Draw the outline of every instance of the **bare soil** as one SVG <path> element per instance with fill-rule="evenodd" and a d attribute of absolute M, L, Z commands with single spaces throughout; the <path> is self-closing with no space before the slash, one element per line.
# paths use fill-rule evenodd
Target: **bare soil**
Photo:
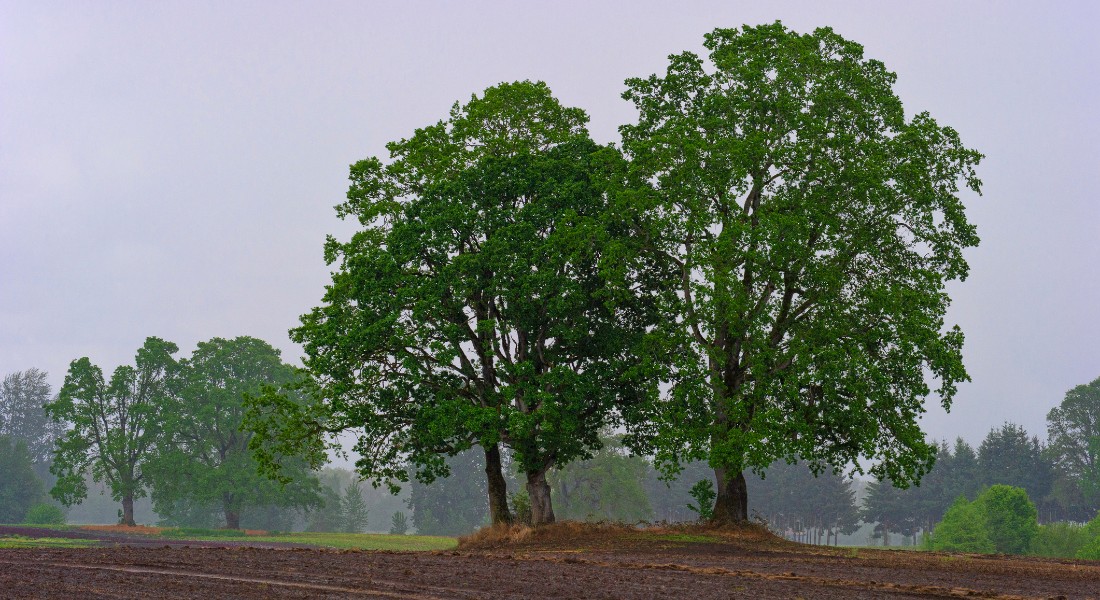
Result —
<path fill-rule="evenodd" d="M 864 598 L 988 598 L 995 599 L 1100 598 L 1100 562 L 903 551 L 833 549 L 792 544 L 755 531 L 644 530 L 563 526 L 558 529 L 475 536 L 454 552 L 410 553 L 329 551 L 297 548 L 258 548 L 221 543 L 222 547 L 126 545 L 83 549 L 0 549 L 0 598 L 394 598 L 417 599 L 458 598 L 751 598 L 758 600 L 777 598 L 833 599 Z"/>

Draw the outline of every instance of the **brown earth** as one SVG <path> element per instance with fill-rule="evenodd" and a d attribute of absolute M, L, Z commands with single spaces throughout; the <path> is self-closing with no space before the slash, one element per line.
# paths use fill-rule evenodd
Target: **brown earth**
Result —
<path fill-rule="evenodd" d="M 417 599 L 456 598 L 749 598 L 760 600 L 776 598 L 834 599 L 861 598 L 984 598 L 995 599 L 1100 598 L 1100 562 L 902 551 L 834 549 L 799 545 L 777 539 L 759 530 L 648 529 L 643 531 L 622 527 L 562 527 L 524 532 L 521 528 L 485 533 L 464 540 L 459 551 L 426 553 L 346 552 L 303 549 L 205 548 L 178 546 L 0 550 L 0 598 L 394 598 Z"/>

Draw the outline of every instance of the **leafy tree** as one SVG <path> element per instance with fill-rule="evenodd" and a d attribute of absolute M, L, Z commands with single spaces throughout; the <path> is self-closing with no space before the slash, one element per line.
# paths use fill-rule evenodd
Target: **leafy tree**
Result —
<path fill-rule="evenodd" d="M 1061 404 L 1050 410 L 1047 416 L 1049 454 L 1057 471 L 1068 480 L 1076 483 L 1090 512 L 1100 511 L 1100 377 L 1088 384 L 1080 385 L 1068 391 Z"/>
<path fill-rule="evenodd" d="M 452 109 L 448 120 L 417 130 L 411 138 L 388 144 L 390 162 L 372 158 L 353 164 L 347 201 L 336 208 L 341 217 L 356 217 L 363 228 L 344 244 L 329 238 L 325 258 L 336 267 L 322 305 L 306 315 L 291 337 L 306 349 L 306 365 L 316 379 L 321 405 L 271 411 L 272 426 L 258 426 L 276 447 L 319 455 L 316 436 L 355 428 L 363 432 L 357 445 L 359 472 L 368 480 L 407 480 L 406 464 L 414 465 L 413 476 L 427 482 L 448 473 L 444 458 L 477 445 L 484 449 L 489 507 L 493 522 L 509 521 L 500 445 L 508 447 L 525 475 L 535 524 L 554 521 L 547 471 L 588 455 L 600 446 L 599 432 L 614 419 L 615 405 L 656 392 L 656 383 L 627 384 L 627 373 L 640 382 L 634 351 L 646 323 L 631 289 L 641 272 L 619 194 L 626 166 L 614 148 L 597 146 L 587 135 L 585 112 L 559 104 L 545 84 L 526 81 L 496 86 Z"/>
<path fill-rule="evenodd" d="M 44 407 L 54 423 L 70 423 L 71 427 L 59 440 L 51 471 L 58 479 L 50 494 L 65 505 L 77 504 L 88 494 L 84 474 L 90 469 L 94 481 L 108 483 L 113 499 L 122 503 L 121 524 L 134 525 L 134 500 L 147 494 L 145 468 L 160 432 L 160 425 L 165 416 L 162 411 L 169 396 L 168 384 L 178 365 L 172 355 L 179 350 L 175 344 L 150 336 L 136 353 L 135 366 L 118 366 L 109 381 L 105 381 L 102 370 L 85 357 L 72 362 L 57 399 Z"/>
<path fill-rule="evenodd" d="M 978 504 L 967 501 L 964 496 L 959 496 L 945 514 L 942 521 L 937 524 L 930 539 L 930 547 L 934 550 L 979 553 L 991 553 L 995 551 L 994 543 L 990 538 L 985 515 Z"/>
<path fill-rule="evenodd" d="M 975 502 L 984 515 L 990 538 L 997 552 L 1013 554 L 1026 554 L 1030 549 L 1031 543 L 1038 533 L 1037 511 L 1024 489 L 1006 485 L 993 485 L 979 495 Z"/>
<path fill-rule="evenodd" d="M 676 267 L 676 300 L 667 306 L 665 339 L 674 346 L 670 397 L 657 417 L 653 445 L 662 464 L 705 458 L 713 468 L 718 490 L 713 518 L 721 523 L 747 519 L 746 469 L 764 469 L 776 459 L 804 458 L 815 464 L 841 467 L 872 459 L 873 473 L 903 486 L 918 479 L 931 465 L 937 448 L 926 441 L 917 423 L 932 379 L 940 381 L 936 394 L 947 409 L 960 382 L 969 379 L 960 358 L 963 336 L 957 327 L 945 329 L 946 281 L 963 280 L 969 271 L 962 250 L 979 242 L 958 195 L 959 182 L 977 192 L 981 186 L 973 171 L 982 155 L 963 146 L 957 133 L 922 112 L 907 121 L 893 87 L 896 77 L 878 61 L 863 58 L 863 48 L 825 28 L 803 36 L 778 24 L 713 31 L 704 38 L 710 61 L 688 52 L 672 56 L 666 75 L 628 80 L 625 96 L 639 109 L 638 123 L 622 127 L 623 144 L 639 179 L 650 182 L 657 206 L 649 211 L 650 251 Z"/>
<path fill-rule="evenodd" d="M 688 505 L 694 501 L 691 491 L 692 486 L 703 478 L 709 478 L 712 472 L 705 462 L 696 461 L 681 465 L 681 471 L 672 479 L 657 469 L 650 463 L 643 483 L 650 504 L 658 520 L 673 522 L 692 520 L 697 519 L 697 514 L 691 512 Z"/>
<path fill-rule="evenodd" d="M 404 513 L 400 511 L 395 511 L 392 516 L 391 521 L 391 526 L 389 532 L 392 535 L 405 535 L 408 531 L 408 520 Z"/>
<path fill-rule="evenodd" d="M 285 460 L 284 473 L 290 478 L 288 483 L 275 482 L 258 473 L 258 465 L 249 448 L 253 433 L 243 429 L 246 395 L 258 395 L 264 386 L 280 386 L 295 379 L 295 369 L 281 361 L 279 351 L 261 340 L 245 336 L 229 340 L 218 338 L 200 343 L 190 358 L 181 362 L 174 394 L 164 401 L 161 422 L 163 434 L 158 443 L 156 458 L 147 469 L 153 484 L 152 497 L 158 513 L 167 514 L 181 500 L 204 506 L 218 506 L 222 511 L 227 529 L 240 529 L 241 514 L 247 509 L 270 505 L 307 507 L 319 502 L 317 483 L 300 460 Z"/>
<path fill-rule="evenodd" d="M 604 437 L 601 448 L 589 459 L 573 462 L 549 474 L 549 480 L 558 514 L 564 519 L 579 520 L 605 520 L 631 522 L 651 520 L 654 516 L 643 484 L 649 465 L 645 458 L 627 455 L 618 439 L 611 437 Z"/>
<path fill-rule="evenodd" d="M 362 490 L 358 481 L 349 483 L 340 501 L 340 508 L 342 524 L 341 530 L 346 533 L 360 533 L 364 531 L 368 522 L 368 510 L 362 494 Z"/>
<path fill-rule="evenodd" d="M 978 461 L 983 483 L 990 485 L 999 484 L 1023 488 L 1028 496 L 1042 501 L 1050 494 L 1054 478 L 1053 467 L 1037 437 L 1031 436 L 1020 426 L 1006 422 L 1000 429 L 992 429 L 983 441 L 978 450 Z"/>
<path fill-rule="evenodd" d="M 0 523 L 20 523 L 32 505 L 41 500 L 44 495 L 42 484 L 34 472 L 31 457 L 24 442 L 5 435 L 0 435 Z"/>
<path fill-rule="evenodd" d="M 64 423 L 51 421 L 43 408 L 51 399 L 51 388 L 47 380 L 47 372 L 32 368 L 5 376 L 0 387 L 0 435 L 6 435 L 24 442 L 39 475 L 45 476 L 53 456 L 55 441 L 63 434 L 65 427 Z"/>

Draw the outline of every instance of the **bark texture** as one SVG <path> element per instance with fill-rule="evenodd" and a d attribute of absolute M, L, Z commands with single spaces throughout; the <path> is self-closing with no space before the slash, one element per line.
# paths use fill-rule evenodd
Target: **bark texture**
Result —
<path fill-rule="evenodd" d="M 510 524 L 514 521 L 508 507 L 507 486 L 503 473 L 500 451 L 498 444 L 493 444 L 485 448 L 485 469 L 488 484 L 487 489 L 490 515 L 492 524 Z"/>
<path fill-rule="evenodd" d="M 552 508 L 550 487 L 546 478 L 546 470 L 528 472 L 526 485 L 531 506 L 531 525 L 538 526 L 555 522 L 555 516 Z"/>
<path fill-rule="evenodd" d="M 717 486 L 715 504 L 713 512 L 712 521 L 719 524 L 727 524 L 744 523 L 748 521 L 747 498 L 747 486 L 743 471 L 730 472 L 725 469 L 717 468 L 715 472 Z"/>

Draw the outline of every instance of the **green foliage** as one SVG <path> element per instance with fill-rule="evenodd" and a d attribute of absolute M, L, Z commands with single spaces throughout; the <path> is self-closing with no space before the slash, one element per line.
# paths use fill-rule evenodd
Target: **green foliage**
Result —
<path fill-rule="evenodd" d="M 162 530 L 159 535 L 165 537 L 183 539 L 206 538 L 238 538 L 242 537 L 242 533 L 238 530 L 228 529 L 218 529 L 195 527 L 176 527 Z"/>
<path fill-rule="evenodd" d="M 29 509 L 44 496 L 42 484 L 35 474 L 31 457 L 24 442 L 5 435 L 0 435 L 0 523 L 17 523 L 22 522 Z"/>
<path fill-rule="evenodd" d="M 71 423 L 71 428 L 59 439 L 51 471 L 58 479 L 50 494 L 67 506 L 78 503 L 88 494 L 84 474 L 90 469 L 94 481 L 108 483 L 113 498 L 132 511 L 132 499 L 144 496 L 147 491 L 145 468 L 160 433 L 160 425 L 167 416 L 162 411 L 168 403 L 169 383 L 178 365 L 171 355 L 178 351 L 177 345 L 150 336 L 136 354 L 135 366 L 119 366 L 114 372 L 109 382 L 105 381 L 102 370 L 85 357 L 72 362 L 58 398 L 44 407 L 54 423 Z M 123 517 L 127 524 L 133 524 L 132 512 Z"/>
<path fill-rule="evenodd" d="M 514 516 L 515 523 L 520 524 L 531 525 L 532 521 L 531 510 L 531 504 L 529 496 L 526 491 L 521 491 L 511 494 L 509 497 L 510 510 Z"/>
<path fill-rule="evenodd" d="M 200 343 L 190 358 L 180 361 L 170 396 L 164 400 L 160 425 L 162 433 L 158 440 L 155 457 L 145 468 L 153 487 L 152 497 L 158 513 L 169 517 L 179 510 L 218 508 L 222 513 L 229 528 L 238 528 L 243 513 L 265 506 L 308 507 L 320 502 L 317 483 L 301 460 L 284 460 L 284 473 L 290 481 L 278 483 L 258 474 L 258 465 L 249 448 L 253 433 L 243 429 L 246 396 L 260 394 L 264 386 L 278 386 L 291 382 L 297 376 L 294 368 L 281 361 L 279 351 L 263 341 L 247 336 L 229 340 L 218 338 Z"/>
<path fill-rule="evenodd" d="M 358 469 L 365 480 L 407 482 L 409 474 L 426 482 L 448 474 L 443 456 L 479 446 L 507 445 L 522 471 L 539 478 L 550 468 L 587 456 L 599 446 L 599 431 L 613 420 L 613 407 L 656 391 L 656 381 L 641 383 L 633 350 L 647 323 L 630 290 L 639 274 L 636 237 L 630 235 L 626 221 L 634 212 L 612 192 L 621 187 L 626 167 L 617 151 L 589 140 L 584 111 L 560 105 L 545 84 L 526 81 L 496 86 L 452 109 L 447 119 L 388 145 L 389 163 L 373 157 L 352 165 L 347 201 L 336 207 L 340 218 L 355 217 L 362 227 L 347 243 L 329 238 L 325 252 L 334 272 L 321 306 L 304 316 L 291 336 L 306 349 L 305 363 L 315 380 L 317 396 L 305 407 L 266 397 L 258 401 L 256 429 L 266 441 L 258 446 L 320 458 L 325 436 L 353 428 L 360 432 Z"/>
<path fill-rule="evenodd" d="M 688 505 L 688 508 L 699 515 L 699 521 L 710 521 L 714 516 L 712 507 L 716 494 L 712 481 L 708 479 L 703 479 L 694 484 L 689 493 L 696 503 Z"/>
<path fill-rule="evenodd" d="M 1024 489 L 1006 485 L 993 485 L 979 495 L 975 503 L 984 516 L 989 536 L 997 552 L 1011 554 L 1026 554 L 1030 549 L 1032 541 L 1038 533 L 1037 511 Z"/>
<path fill-rule="evenodd" d="M 1030 554 L 1045 557 L 1072 558 L 1076 556 L 1081 549 L 1085 547 L 1090 540 L 1086 527 L 1072 523 L 1060 522 L 1046 524 L 1040 525 L 1036 537 L 1032 540 Z"/>
<path fill-rule="evenodd" d="M 990 537 L 985 515 L 981 507 L 976 503 L 967 501 L 965 497 L 960 496 L 948 510 L 941 521 L 937 524 L 929 541 L 929 545 L 932 550 L 978 553 L 992 553 L 997 549 Z"/>
<path fill-rule="evenodd" d="M 824 28 L 802 36 L 778 24 L 716 30 L 704 37 L 709 61 L 689 52 L 671 56 L 666 74 L 628 80 L 625 96 L 639 111 L 638 123 L 620 128 L 636 181 L 651 182 L 652 210 L 646 211 L 648 250 L 675 269 L 675 276 L 660 283 L 666 312 L 661 339 L 669 345 L 671 396 L 644 431 L 662 465 L 703 458 L 726 475 L 719 483 L 720 519 L 734 519 L 733 484 L 744 468 L 766 469 L 774 460 L 800 458 L 841 468 L 873 461 L 873 473 L 903 486 L 927 472 L 936 451 L 918 428 L 930 377 L 938 382 L 937 397 L 949 408 L 958 382 L 969 379 L 961 360 L 962 332 L 943 323 L 949 301 L 945 282 L 964 279 L 969 271 L 963 251 L 979 242 L 958 195 L 960 183 L 976 192 L 981 188 L 974 170 L 982 155 L 962 145 L 957 132 L 921 112 L 908 121 L 893 87 L 896 78 L 881 62 L 864 58 L 862 47 Z"/>
<path fill-rule="evenodd" d="M 1068 391 L 1061 404 L 1047 414 L 1049 453 L 1058 472 L 1077 486 L 1090 513 L 1100 509 L 1100 377 L 1088 384 L 1080 385 Z"/>
<path fill-rule="evenodd" d="M 617 439 L 605 436 L 602 447 L 589 459 L 573 462 L 558 470 L 551 471 L 549 478 L 558 518 L 575 520 L 637 522 L 653 520 L 653 512 L 642 484 L 650 464 L 642 457 L 627 455 Z"/>
<path fill-rule="evenodd" d="M 66 517 L 64 511 L 59 507 L 53 504 L 47 503 L 38 503 L 31 507 L 27 512 L 23 520 L 24 524 L 39 525 L 62 525 L 66 524 Z"/>
<path fill-rule="evenodd" d="M 391 518 L 391 526 L 389 532 L 392 535 L 406 535 L 408 531 L 408 520 L 404 513 L 400 511 L 395 511 Z"/>

